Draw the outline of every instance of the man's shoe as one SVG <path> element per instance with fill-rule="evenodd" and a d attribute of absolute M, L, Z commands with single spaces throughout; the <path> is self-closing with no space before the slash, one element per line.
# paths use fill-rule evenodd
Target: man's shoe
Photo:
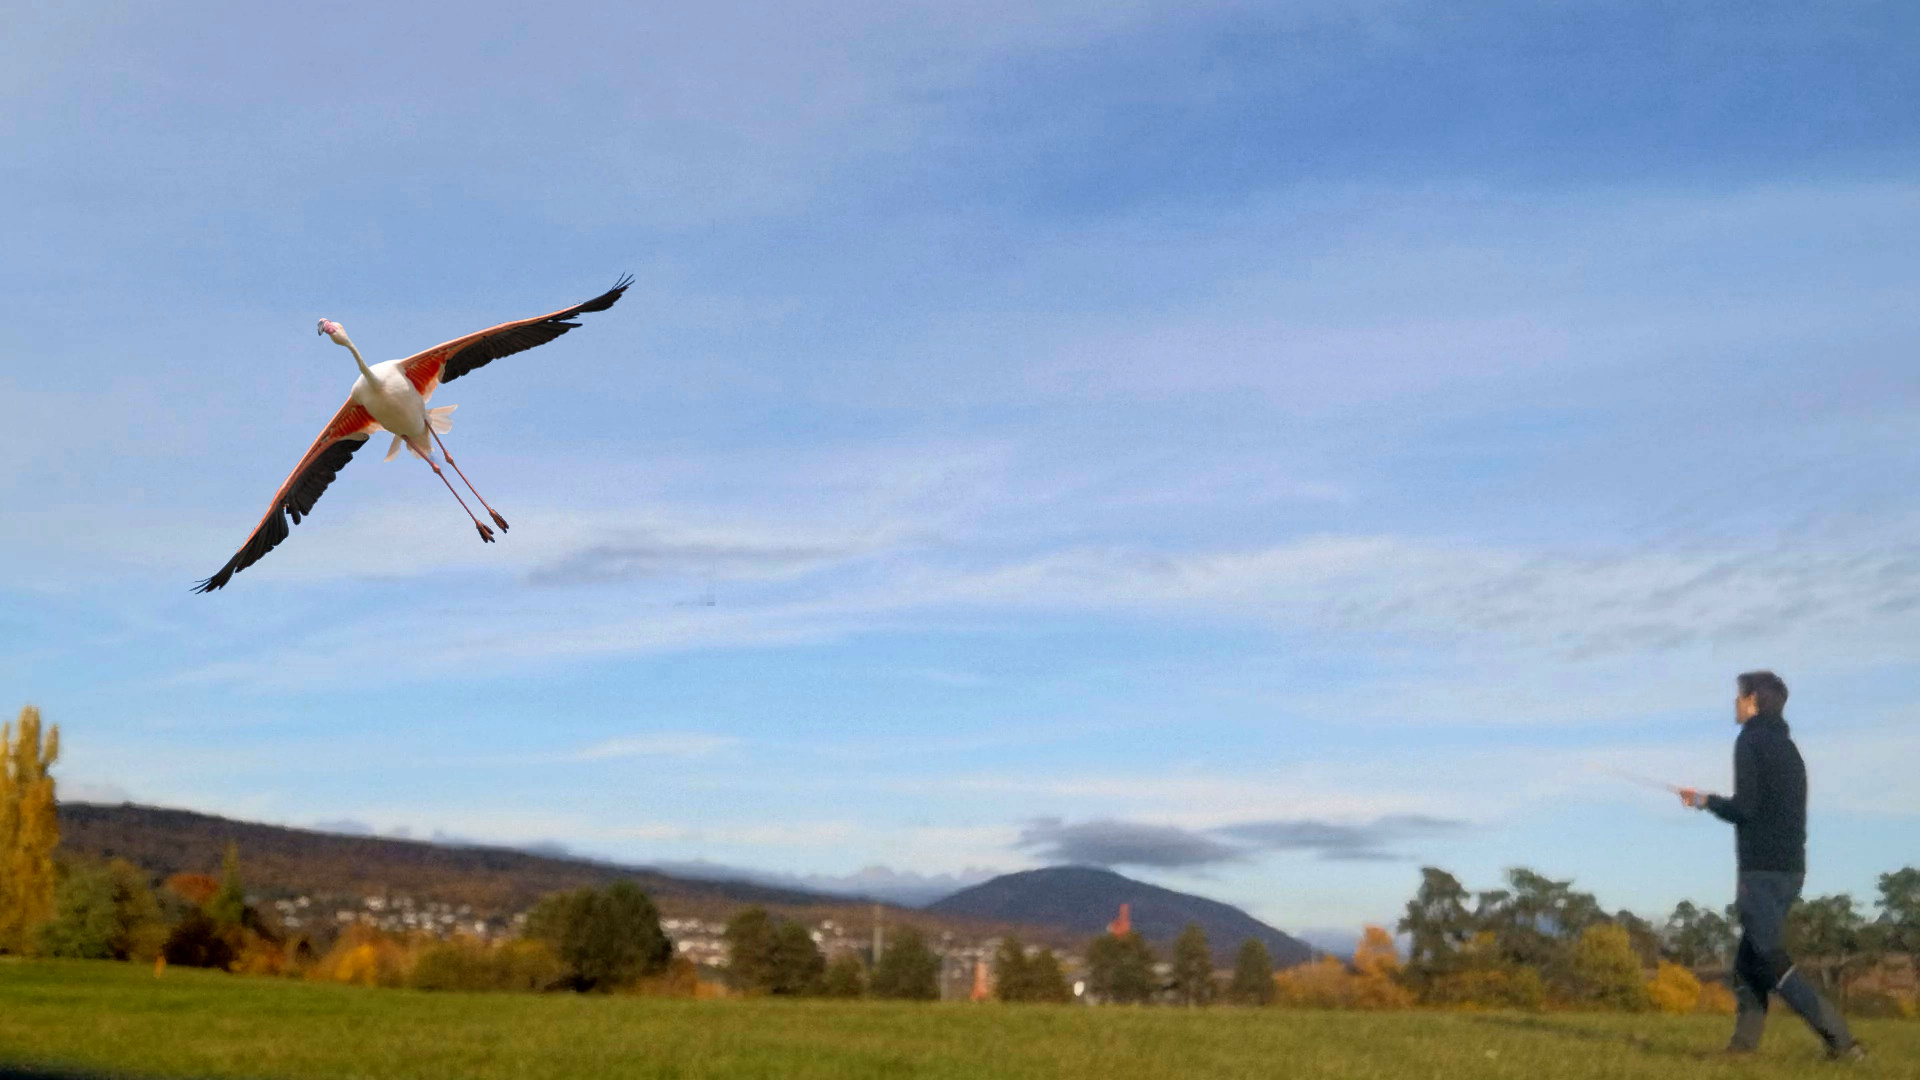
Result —
<path fill-rule="evenodd" d="M 1851 1064 L 1865 1061 L 1868 1055 L 1865 1049 L 1859 1042 L 1855 1041 L 1843 1048 L 1830 1048 L 1827 1053 L 1827 1060 L 1834 1062 Z"/>

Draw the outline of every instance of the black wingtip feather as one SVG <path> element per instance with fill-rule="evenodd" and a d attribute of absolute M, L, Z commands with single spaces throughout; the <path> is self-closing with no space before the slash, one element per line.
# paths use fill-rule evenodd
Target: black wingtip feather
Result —
<path fill-rule="evenodd" d="M 613 306 L 633 283 L 632 275 L 623 275 L 613 288 L 599 296 L 576 306 L 532 321 L 511 326 L 473 342 L 447 358 L 440 375 L 440 384 L 449 383 L 495 360 L 547 343 L 581 324 L 567 321 L 581 314 L 603 311 Z"/>
<path fill-rule="evenodd" d="M 632 285 L 634 278 L 629 274 L 621 277 L 612 288 L 602 295 L 584 303 L 573 309 L 573 313 L 582 313 L 597 312 L 606 310 L 619 300 L 627 289 Z"/>
<path fill-rule="evenodd" d="M 282 498 L 240 549 L 215 575 L 200 582 L 192 591 L 198 595 L 225 587 L 234 575 L 252 565 L 289 536 L 288 516 L 297 525 L 310 511 L 338 472 L 367 441 L 366 434 L 346 437 L 332 444 L 312 461 L 293 481 Z"/>

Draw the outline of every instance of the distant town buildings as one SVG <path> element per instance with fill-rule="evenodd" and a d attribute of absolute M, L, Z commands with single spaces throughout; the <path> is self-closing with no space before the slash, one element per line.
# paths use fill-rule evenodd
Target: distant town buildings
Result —
<path fill-rule="evenodd" d="M 528 920 L 525 912 L 505 916 L 476 913 L 470 905 L 416 899 L 407 895 L 380 894 L 357 897 L 321 897 L 302 895 L 274 899 L 250 898 L 255 907 L 271 911 L 281 927 L 293 934 L 328 935 L 356 925 L 402 936 L 466 937 L 488 942 L 520 937 Z M 994 994 L 993 958 L 1001 942 L 997 936 L 978 940 L 963 939 L 948 931 L 930 943 L 942 959 L 938 986 L 944 1000 L 985 1000 Z M 660 921 L 677 954 L 706 970 L 723 972 L 729 961 L 724 922 L 689 916 L 667 916 Z M 809 926 L 809 936 L 829 960 L 843 953 L 854 954 L 870 967 L 876 938 L 868 927 L 856 930 L 835 919 L 823 919 Z M 1079 958 L 1068 953 L 1059 957 L 1070 974 L 1079 972 Z M 1125 907 L 1115 925 L 1127 922 Z"/>

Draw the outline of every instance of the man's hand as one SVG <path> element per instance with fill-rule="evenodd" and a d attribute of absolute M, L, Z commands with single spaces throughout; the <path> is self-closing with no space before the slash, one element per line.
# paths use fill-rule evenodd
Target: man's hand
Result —
<path fill-rule="evenodd" d="M 1689 808 L 1702 809 L 1707 805 L 1707 795 L 1691 788 L 1679 788 L 1677 793 L 1683 804 Z"/>

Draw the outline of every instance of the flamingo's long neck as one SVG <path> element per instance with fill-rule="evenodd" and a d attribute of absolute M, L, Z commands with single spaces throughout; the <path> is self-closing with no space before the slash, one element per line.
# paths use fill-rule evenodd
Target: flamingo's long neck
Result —
<path fill-rule="evenodd" d="M 375 384 L 375 377 L 355 346 L 349 340 L 344 343 L 352 353 L 362 375 L 366 379 L 370 386 Z"/>

